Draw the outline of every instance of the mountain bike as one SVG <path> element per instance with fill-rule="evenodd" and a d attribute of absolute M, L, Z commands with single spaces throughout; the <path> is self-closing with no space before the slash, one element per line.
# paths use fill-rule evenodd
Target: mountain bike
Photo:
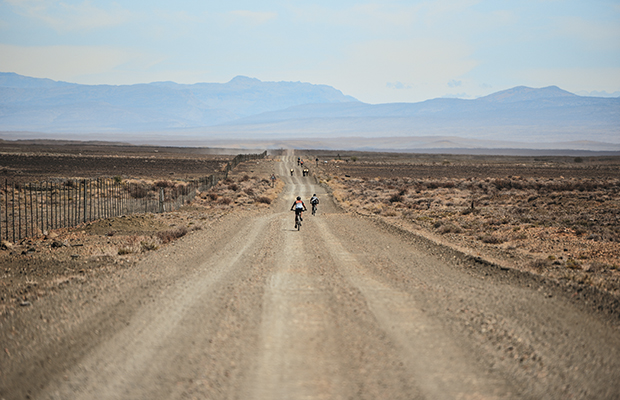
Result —
<path fill-rule="evenodd" d="M 301 219 L 301 212 L 296 212 L 295 210 L 295 228 L 299 231 L 301 227 L 302 220 Z"/>
<path fill-rule="evenodd" d="M 316 204 L 312 204 L 312 215 L 314 216 L 316 214 L 316 210 L 317 210 Z"/>

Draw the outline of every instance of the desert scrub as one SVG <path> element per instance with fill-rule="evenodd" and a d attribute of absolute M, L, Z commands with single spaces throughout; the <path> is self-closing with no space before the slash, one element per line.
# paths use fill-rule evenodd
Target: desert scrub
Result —
<path fill-rule="evenodd" d="M 572 258 L 570 258 L 566 261 L 565 266 L 566 268 L 573 269 L 582 269 L 582 268 L 581 264 Z"/>
<path fill-rule="evenodd" d="M 447 224 L 442 224 L 438 227 L 436 227 L 438 233 L 443 234 L 453 233 L 457 234 L 462 232 L 462 229 L 458 226 L 452 223 L 445 223 Z"/>
<path fill-rule="evenodd" d="M 537 259 L 529 263 L 529 268 L 539 274 L 547 270 L 551 265 L 551 261 L 547 259 Z"/>
<path fill-rule="evenodd" d="M 257 204 L 258 203 L 267 204 L 267 205 L 271 204 L 271 199 L 269 197 L 263 196 L 261 196 L 256 199 Z"/>
<path fill-rule="evenodd" d="M 159 248 L 157 244 L 155 242 L 149 241 L 143 241 L 141 242 L 140 243 L 141 251 L 145 252 L 148 251 L 153 251 L 158 249 Z"/>
<path fill-rule="evenodd" d="M 167 180 L 161 180 L 154 183 L 154 185 L 155 188 L 173 188 L 175 185 L 175 183 L 171 181 Z"/>
<path fill-rule="evenodd" d="M 480 236 L 478 239 L 484 243 L 489 244 L 502 244 L 503 242 L 503 240 L 501 238 L 487 234 Z"/>
<path fill-rule="evenodd" d="M 165 244 L 171 241 L 179 238 L 187 234 L 189 230 L 185 227 L 179 227 L 179 228 L 171 230 L 162 231 L 157 233 L 157 237 L 161 240 L 162 244 Z"/>
<path fill-rule="evenodd" d="M 226 197 L 220 197 L 217 201 L 218 204 L 224 205 L 228 205 L 234 201 L 230 198 Z"/>
<path fill-rule="evenodd" d="M 131 254 L 133 251 L 131 249 L 124 247 L 120 248 L 119 247 L 117 254 L 120 255 L 124 255 Z"/>

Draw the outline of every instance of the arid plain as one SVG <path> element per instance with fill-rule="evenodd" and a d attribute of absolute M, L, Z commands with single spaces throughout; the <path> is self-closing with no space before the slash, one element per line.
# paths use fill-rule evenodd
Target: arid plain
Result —
<path fill-rule="evenodd" d="M 7 246 L 0 253 L 0 336 L 2 340 L 0 398 L 88 398 L 96 393 L 102 398 L 454 398 L 617 398 L 619 377 L 620 159 L 580 157 L 496 157 L 329 152 L 279 151 L 264 160 L 242 163 L 224 180 L 176 212 L 129 215 L 49 232 Z M 3 176 L 35 180 L 97 177 L 97 173 L 143 183 L 147 189 L 163 179 L 175 185 L 217 171 L 234 155 L 214 155 L 205 150 L 74 145 L 70 147 L 3 149 L 0 164 Z M 290 204 L 297 194 L 307 200 L 313 192 L 321 197 L 318 217 L 307 215 L 301 232 L 293 231 Z M 303 158 L 311 176 L 303 177 L 296 157 Z M 273 172 L 278 178 L 273 186 L 268 178 Z"/>

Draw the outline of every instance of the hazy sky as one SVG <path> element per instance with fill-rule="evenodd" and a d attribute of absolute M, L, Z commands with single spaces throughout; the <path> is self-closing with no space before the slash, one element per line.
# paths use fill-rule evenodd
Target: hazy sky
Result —
<path fill-rule="evenodd" d="M 504 0 L 500 1 L 450 0 L 423 1 L 283 0 L 244 1 L 134 0 L 116 2 L 97 0 L 0 0 L 0 71 L 86 84 L 127 84 L 157 81 L 173 81 L 178 83 L 225 82 L 240 74 L 266 81 L 298 81 L 330 85 L 367 103 L 412 102 L 445 96 L 471 98 L 520 85 L 539 87 L 555 85 L 572 92 L 589 91 L 620 92 L 620 0 Z"/>

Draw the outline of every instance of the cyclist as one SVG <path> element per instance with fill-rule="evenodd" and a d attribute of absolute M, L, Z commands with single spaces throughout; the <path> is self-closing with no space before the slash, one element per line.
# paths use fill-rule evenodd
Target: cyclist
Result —
<path fill-rule="evenodd" d="M 307 211 L 307 209 L 305 205 L 301 199 L 302 198 L 298 196 L 293 204 L 291 208 L 291 211 L 295 211 L 296 216 L 299 215 L 300 222 L 301 221 L 303 221 L 302 214 L 303 216 L 303 211 Z"/>
<path fill-rule="evenodd" d="M 290 175 L 293 176 L 294 174 L 294 169 L 291 169 L 290 171 Z"/>
<path fill-rule="evenodd" d="M 272 173 L 271 178 L 270 176 L 271 182 L 271 186 L 274 187 L 276 179 L 275 174 Z"/>
<path fill-rule="evenodd" d="M 317 194 L 313 194 L 313 195 L 310 200 L 310 202 L 312 205 L 312 213 L 314 214 L 316 211 L 317 206 L 319 203 L 319 198 L 315 195 Z"/>

